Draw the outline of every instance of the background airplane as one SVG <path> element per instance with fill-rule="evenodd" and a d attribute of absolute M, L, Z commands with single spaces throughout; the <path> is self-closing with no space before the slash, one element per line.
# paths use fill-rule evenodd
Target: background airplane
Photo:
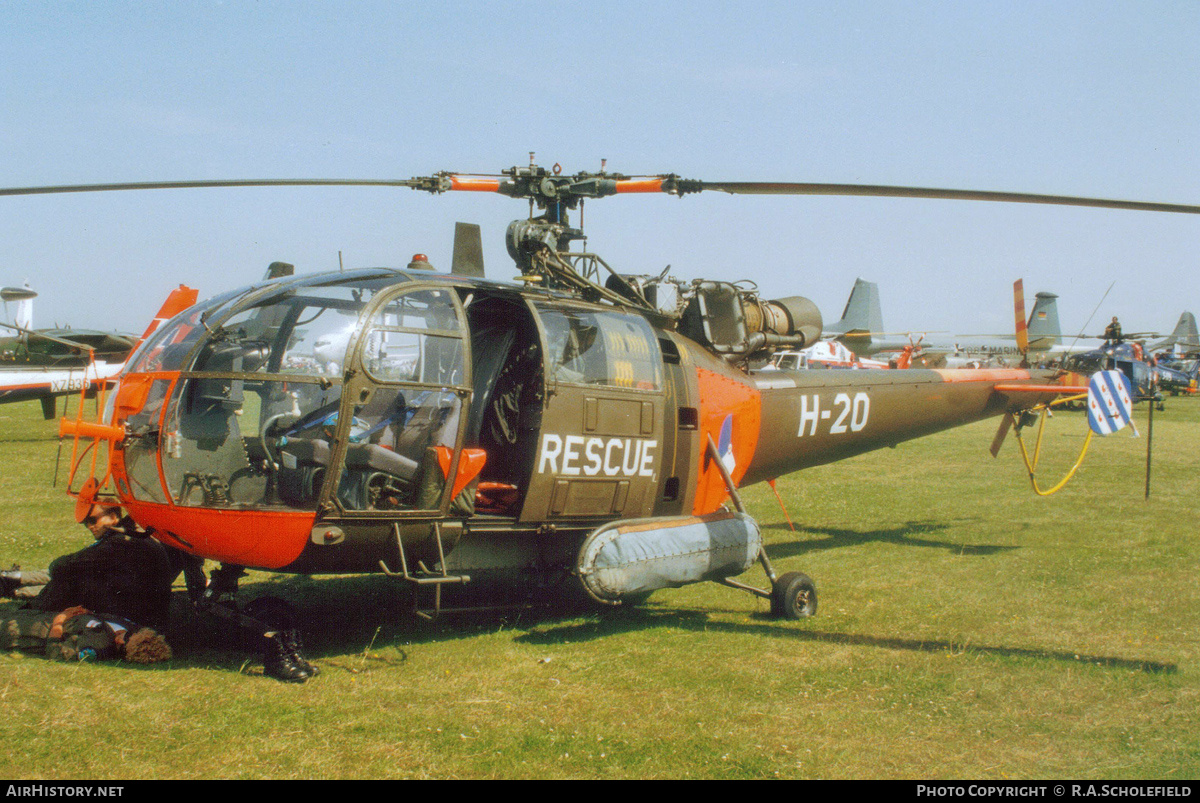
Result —
<path fill-rule="evenodd" d="M 1156 363 L 1155 372 L 1160 389 L 1172 395 L 1183 393 L 1195 394 L 1200 388 L 1200 336 L 1194 315 L 1186 310 L 1181 316 L 1171 336 L 1149 347 Z"/>
<path fill-rule="evenodd" d="M 1195 316 L 1190 311 L 1183 311 L 1171 335 L 1151 346 L 1149 350 L 1153 352 L 1168 351 L 1180 355 L 1200 349 L 1200 332 L 1198 332 Z"/>
<path fill-rule="evenodd" d="M 177 291 L 172 293 L 149 328 L 141 338 L 119 333 L 65 328 L 32 329 L 32 301 L 37 295 L 26 282 L 22 288 L 0 288 L 0 297 L 5 303 L 6 316 L 9 302 L 15 302 L 17 308 L 13 323 L 0 323 L 0 328 L 12 331 L 12 336 L 0 337 L 0 404 L 40 399 L 45 419 L 55 418 L 57 398 L 86 389 L 93 390 L 101 383 L 112 379 L 121 371 L 130 353 L 159 323 L 189 305 L 178 306 Z"/>
<path fill-rule="evenodd" d="M 33 300 L 37 295 L 26 281 L 21 288 L 7 287 L 0 290 L 7 318 L 10 304 L 15 304 L 16 310 L 11 324 L 0 322 L 0 326 L 13 333 L 0 339 L 0 404 L 40 398 L 45 418 L 55 417 L 56 397 L 79 391 L 116 376 L 135 343 L 133 336 L 89 330 L 74 330 L 67 328 L 33 330 Z"/>
<path fill-rule="evenodd" d="M 764 368 L 769 369 L 796 370 L 810 367 L 823 368 L 889 368 L 888 362 L 869 359 L 847 346 L 845 341 L 861 337 L 868 340 L 882 330 L 882 324 L 878 290 L 876 284 L 857 278 L 841 317 L 837 322 L 824 327 L 822 331 L 822 338 L 811 347 L 801 350 L 787 350 L 778 352 Z M 902 349 L 907 344 L 896 342 L 896 350 Z"/>
<path fill-rule="evenodd" d="M 1062 343 L 1056 293 L 1038 292 L 1028 319 L 1024 319 L 1024 305 L 1021 279 L 1014 284 L 1015 304 L 1019 306 L 1018 321 L 1027 334 L 1028 346 L 1023 350 L 1016 335 L 957 335 L 928 338 L 922 333 L 914 343 L 914 332 L 903 340 L 896 339 L 896 333 L 884 333 L 877 283 L 857 279 L 841 321 L 825 329 L 826 336 L 833 335 L 861 357 L 900 353 L 910 346 L 916 347 L 912 362 L 913 367 L 979 367 L 1018 364 L 1024 359 L 1034 362 L 1058 357 L 1079 349 Z"/>

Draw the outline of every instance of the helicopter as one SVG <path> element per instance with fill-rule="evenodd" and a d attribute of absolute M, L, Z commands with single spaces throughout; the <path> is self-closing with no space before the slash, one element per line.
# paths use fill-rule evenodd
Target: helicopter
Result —
<path fill-rule="evenodd" d="M 110 497 L 167 545 L 220 562 L 212 586 L 231 597 L 243 568 L 310 575 L 383 572 L 408 584 L 423 616 L 443 611 L 442 590 L 493 577 L 538 587 L 571 588 L 604 607 L 634 604 L 659 589 L 712 580 L 768 600 L 776 617 L 797 619 L 816 614 L 817 586 L 804 572 L 775 573 L 758 525 L 739 499 L 738 488 L 990 417 L 1015 415 L 1063 393 L 1059 371 L 1018 368 L 961 370 L 839 371 L 755 370 L 778 351 L 805 349 L 821 339 L 821 311 L 804 296 L 764 300 L 752 284 L 620 273 L 595 253 L 571 249 L 584 235 L 568 219 L 585 201 L 625 193 L 843 195 L 1044 203 L 1197 214 L 1200 207 L 1011 193 L 863 185 L 685 180 L 673 174 L 631 176 L 602 170 L 568 175 L 532 163 L 491 174 L 442 172 L 412 179 L 199 181 L 13 188 L 0 195 L 211 187 L 329 185 L 405 187 L 430 193 L 483 192 L 529 202 L 530 215 L 509 224 L 505 244 L 520 274 L 512 283 L 485 278 L 479 226 L 458 223 L 451 272 L 438 272 L 420 254 L 405 268 L 369 268 L 278 278 L 216 295 L 177 314 L 137 347 L 96 422 L 62 419 L 59 435 L 76 439 L 68 492 L 83 501 Z M 736 579 L 758 562 L 770 582 L 766 590 Z M 340 360 L 315 357 L 342 342 Z"/>
<path fill-rule="evenodd" d="M 1198 392 L 1198 369 L 1200 362 L 1196 359 L 1176 359 L 1169 362 L 1160 359 L 1160 363 L 1154 367 L 1156 380 L 1160 391 L 1168 393 L 1173 396 L 1184 394 L 1193 395 Z"/>
<path fill-rule="evenodd" d="M 1063 368 L 1073 376 L 1075 381 L 1082 383 L 1086 378 L 1104 370 L 1116 370 L 1122 374 L 1134 402 L 1148 400 L 1156 402 L 1162 401 L 1159 384 L 1161 375 L 1156 365 L 1157 360 L 1145 349 L 1143 342 L 1132 338 L 1143 337 L 1148 333 L 1137 333 L 1128 339 L 1119 336 L 1106 340 L 1100 347 L 1082 352 L 1068 355 L 1062 362 Z"/>

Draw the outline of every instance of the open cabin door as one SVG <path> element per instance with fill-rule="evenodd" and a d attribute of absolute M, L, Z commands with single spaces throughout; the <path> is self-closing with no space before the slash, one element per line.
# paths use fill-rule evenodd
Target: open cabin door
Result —
<path fill-rule="evenodd" d="M 453 476 L 462 450 L 466 403 L 470 396 L 470 370 L 463 309 L 453 288 L 403 286 L 379 295 L 366 312 L 365 323 L 351 347 L 341 404 L 336 421 L 329 422 L 337 434 L 332 464 L 340 468 L 330 479 L 332 502 L 347 515 L 380 511 L 394 516 L 397 511 L 445 512 L 450 505 L 446 475 Z"/>

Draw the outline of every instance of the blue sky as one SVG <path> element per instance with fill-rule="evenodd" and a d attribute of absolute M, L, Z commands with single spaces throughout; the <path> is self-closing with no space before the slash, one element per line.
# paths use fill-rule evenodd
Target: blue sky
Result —
<path fill-rule="evenodd" d="M 704 180 L 828 181 L 1004 190 L 1200 204 L 1200 3 L 1182 2 L 501 3 L 5 2 L 0 8 L 0 185 L 17 186 L 120 181 L 234 178 L 404 178 L 441 171 L 496 172 L 529 159 L 573 171 L 607 168 L 631 174 L 673 173 Z M 1200 220 L 1196 216 L 919 200 L 736 197 L 713 193 L 684 198 L 624 195 L 586 206 L 587 245 L 624 273 L 659 273 L 668 263 L 679 278 L 753 279 L 767 298 L 805 294 L 835 321 L 856 276 L 879 282 L 887 329 L 991 333 L 1011 330 L 1011 281 L 1058 293 L 1063 328 L 1099 330 L 1114 313 L 1131 330 L 1171 328 L 1182 310 L 1200 307 Z M 34 323 L 140 331 L 171 287 L 187 282 L 205 297 L 257 280 L 272 260 L 292 261 L 302 273 L 348 266 L 405 264 L 415 251 L 448 268 L 455 220 L 482 223 L 490 278 L 512 277 L 502 238 L 507 222 L 526 213 L 523 203 L 476 193 L 433 197 L 404 189 L 287 189 L 168 191 L 0 198 L 0 285 L 29 281 L 39 293 Z"/>

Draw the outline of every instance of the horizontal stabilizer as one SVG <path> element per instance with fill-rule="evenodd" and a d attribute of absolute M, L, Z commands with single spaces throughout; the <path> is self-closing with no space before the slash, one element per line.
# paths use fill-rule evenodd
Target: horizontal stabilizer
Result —
<path fill-rule="evenodd" d="M 16 313 L 11 322 L 20 329 L 33 329 L 32 308 L 33 300 L 38 294 L 32 290 L 27 280 L 22 287 L 10 287 L 0 288 L 0 300 L 4 301 L 6 318 L 8 313 L 8 302 L 16 302 Z"/>

